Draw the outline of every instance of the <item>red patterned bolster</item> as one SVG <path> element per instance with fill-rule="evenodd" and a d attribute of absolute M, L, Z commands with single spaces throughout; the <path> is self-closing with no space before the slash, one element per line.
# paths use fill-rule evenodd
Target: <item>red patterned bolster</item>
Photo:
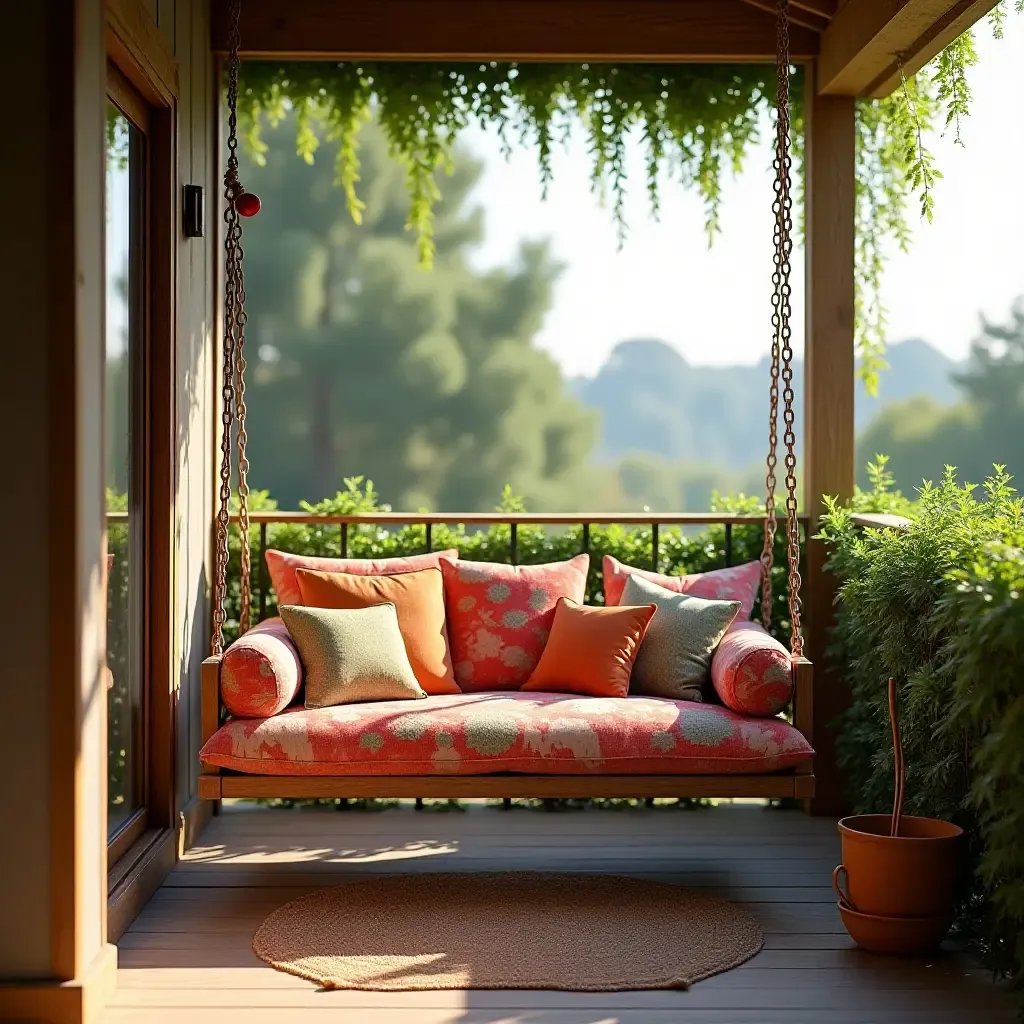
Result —
<path fill-rule="evenodd" d="M 737 622 L 728 631 L 714 653 L 711 669 L 712 682 L 716 692 L 725 706 L 741 714 L 763 717 L 775 716 L 790 703 L 793 693 L 793 680 L 790 654 L 785 647 L 763 629 L 762 625 L 752 622 Z"/>
<path fill-rule="evenodd" d="M 271 618 L 255 626 L 231 645 L 225 653 L 221 666 L 221 699 L 232 716 L 248 718 L 266 718 L 277 714 L 290 705 L 299 692 L 304 677 L 298 652 L 281 618 Z"/>

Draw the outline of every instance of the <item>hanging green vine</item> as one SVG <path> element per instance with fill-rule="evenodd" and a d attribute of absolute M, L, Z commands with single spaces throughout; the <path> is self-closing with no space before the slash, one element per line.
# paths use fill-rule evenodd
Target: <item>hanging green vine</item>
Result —
<path fill-rule="evenodd" d="M 393 157 L 404 167 L 410 199 L 408 226 L 416 235 L 422 264 L 429 265 L 433 256 L 433 208 L 440 195 L 436 173 L 450 169 L 452 151 L 461 131 L 471 125 L 496 126 L 504 151 L 528 144 L 536 148 L 542 185 L 550 183 L 552 149 L 582 125 L 590 154 L 592 187 L 608 198 L 621 241 L 628 233 L 624 213 L 627 147 L 635 132 L 641 133 L 645 150 L 646 186 L 653 214 L 657 216 L 663 172 L 703 198 L 709 242 L 718 231 L 722 179 L 725 172 L 738 173 L 775 98 L 774 68 L 753 65 L 436 63 L 386 62 L 248 62 L 243 65 L 239 107 L 240 131 L 257 160 L 266 151 L 260 132 L 264 122 L 275 124 L 291 109 L 296 113 L 298 156 L 311 163 L 323 139 L 339 143 L 335 177 L 354 220 L 360 221 L 358 133 L 371 114 L 380 122 Z M 907 203 L 915 197 L 925 218 L 932 216 L 932 185 L 940 175 L 924 142 L 944 110 L 946 128 L 957 131 L 970 106 L 967 70 L 978 60 L 970 32 L 951 43 L 935 62 L 885 99 L 858 103 L 856 147 L 856 315 L 862 378 L 872 392 L 884 363 L 886 315 L 880 289 L 886 253 L 894 245 L 905 250 L 909 240 Z M 798 175 L 802 159 L 800 87 L 794 92 L 794 155 Z M 990 16 L 994 32 L 1000 35 L 1005 12 L 1000 4 Z"/>

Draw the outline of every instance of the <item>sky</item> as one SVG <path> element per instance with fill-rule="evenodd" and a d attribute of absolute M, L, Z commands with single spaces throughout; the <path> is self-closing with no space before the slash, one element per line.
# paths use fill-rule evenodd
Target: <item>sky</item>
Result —
<path fill-rule="evenodd" d="M 486 210 L 486 239 L 473 256 L 480 268 L 512 262 L 522 240 L 548 238 L 554 255 L 565 267 L 538 342 L 571 375 L 595 375 L 616 342 L 637 337 L 660 338 L 673 345 L 694 365 L 753 364 L 769 350 L 772 257 L 772 183 L 770 147 L 752 148 L 742 175 L 723 183 L 722 231 L 708 250 L 701 200 L 675 183 L 663 183 L 660 221 L 649 218 L 640 145 L 632 149 L 626 214 L 631 236 L 620 250 L 610 214 L 589 190 L 589 162 L 581 132 L 553 157 L 554 177 L 546 201 L 542 200 L 535 151 L 524 148 L 505 161 L 494 133 L 473 129 L 463 140 L 486 164 L 473 198 Z M 920 336 L 955 359 L 964 357 L 979 329 L 979 313 L 1004 320 L 1015 297 L 1024 294 L 1024 116 L 1024 15 L 1008 15 L 1004 39 L 994 40 L 985 22 L 976 27 L 979 64 L 969 71 L 973 114 L 961 126 L 961 146 L 950 136 L 931 138 L 928 143 L 944 176 L 935 187 L 936 212 L 932 224 L 920 221 L 915 207 L 911 207 L 912 239 L 909 253 L 892 253 L 885 277 L 884 299 L 889 311 L 889 341 Z M 803 281 L 794 275 L 795 345 L 802 348 Z"/>

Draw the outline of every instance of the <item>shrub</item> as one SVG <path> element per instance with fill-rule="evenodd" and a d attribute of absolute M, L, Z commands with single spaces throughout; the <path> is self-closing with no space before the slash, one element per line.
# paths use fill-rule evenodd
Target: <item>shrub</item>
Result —
<path fill-rule="evenodd" d="M 725 527 L 713 525 L 696 533 L 675 527 L 660 527 L 658 543 L 658 570 L 671 575 L 707 571 L 725 566 Z M 592 526 L 589 539 L 591 565 L 586 594 L 590 603 L 602 603 L 601 558 L 607 553 L 626 563 L 649 569 L 652 563 L 652 532 L 650 526 Z M 434 549 L 457 548 L 464 559 L 508 562 L 510 557 L 510 527 L 504 524 L 478 530 L 459 526 L 434 526 L 431 543 Z M 374 526 L 351 527 L 348 534 L 348 556 L 381 558 L 419 553 L 426 550 L 425 528 L 420 524 L 393 529 Z M 517 528 L 517 562 L 531 564 L 568 559 L 583 549 L 582 527 L 554 528 L 523 524 Z M 341 535 L 338 525 L 270 524 L 267 529 L 267 546 L 302 554 L 341 556 Z M 363 514 L 386 509 L 370 481 L 351 477 L 334 497 L 313 504 L 302 501 L 302 511 L 324 515 Z M 773 632 L 786 644 L 789 638 L 788 594 L 783 530 L 776 537 L 773 579 Z M 226 632 L 228 641 L 237 635 L 240 606 L 239 570 L 241 539 L 238 529 L 231 530 Z M 733 526 L 732 564 L 759 559 L 764 535 L 760 524 Z M 250 528 L 254 605 L 261 581 L 266 588 L 266 616 L 276 614 L 276 600 L 260 560 L 258 527 Z M 741 495 L 728 497 L 715 496 L 712 510 L 752 515 L 764 510 L 762 501 Z M 507 486 L 495 512 L 504 513 L 525 512 L 522 501 Z M 250 510 L 273 510 L 277 505 L 265 491 L 250 494 Z M 754 610 L 755 618 L 760 616 L 760 597 Z"/>
<path fill-rule="evenodd" d="M 937 486 L 926 482 L 914 504 L 889 491 L 890 480 L 882 460 L 872 468 L 873 490 L 858 493 L 848 509 L 830 501 L 822 532 L 831 549 L 829 566 L 841 581 L 833 648 L 851 689 L 851 705 L 839 724 L 839 755 L 855 810 L 880 812 L 891 808 L 893 769 L 886 697 L 886 679 L 894 676 L 901 686 L 903 739 L 907 762 L 906 812 L 955 820 L 969 835 L 969 871 L 958 918 L 958 929 L 980 947 L 992 968 L 1019 981 L 1024 977 L 1024 689 L 1021 679 L 1021 655 L 1024 648 L 1024 511 L 1001 466 L 981 489 L 958 482 L 951 467 Z M 868 510 L 911 512 L 912 524 L 904 530 L 858 530 L 850 514 Z"/>

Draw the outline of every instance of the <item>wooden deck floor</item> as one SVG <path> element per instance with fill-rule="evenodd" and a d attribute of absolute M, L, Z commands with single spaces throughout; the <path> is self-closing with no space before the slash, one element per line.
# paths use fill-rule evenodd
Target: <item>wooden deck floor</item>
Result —
<path fill-rule="evenodd" d="M 103 1024 L 318 1024 L 333 1020 L 387 1024 L 830 1024 L 1010 1024 L 1015 1018 L 1009 998 L 955 952 L 907 962 L 877 957 L 855 950 L 841 927 L 829 878 L 839 855 L 834 823 L 796 813 L 735 806 L 693 812 L 668 808 L 549 813 L 478 806 L 461 813 L 397 809 L 378 812 L 337 812 L 228 809 L 205 830 L 196 848 L 182 861 L 119 943 L 119 986 Z M 376 993 L 317 991 L 312 984 L 265 967 L 250 950 L 251 935 L 267 912 L 303 891 L 379 873 L 494 869 L 500 868 L 590 871 L 638 875 L 703 887 L 749 906 L 766 933 L 765 951 L 744 966 L 681 991 L 598 994 L 515 991 Z"/>

